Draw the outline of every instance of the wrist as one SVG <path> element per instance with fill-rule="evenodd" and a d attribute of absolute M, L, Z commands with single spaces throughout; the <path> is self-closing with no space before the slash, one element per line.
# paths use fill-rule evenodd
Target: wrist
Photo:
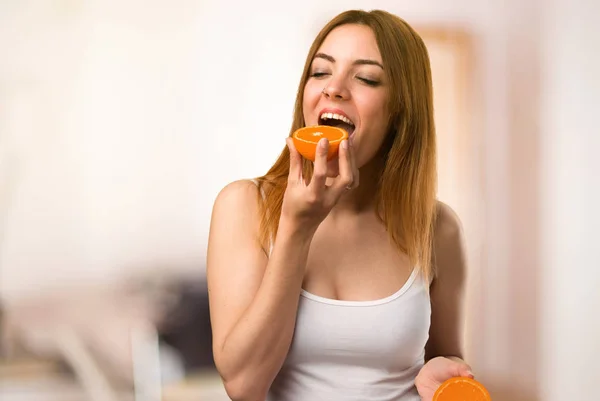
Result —
<path fill-rule="evenodd" d="M 285 266 L 284 270 L 296 276 L 299 280 L 299 288 L 304 275 L 307 261 L 314 232 L 305 228 L 304 227 L 282 219 L 279 225 L 273 250 L 270 259 L 275 261 L 280 260 L 284 263 L 275 263 L 275 266 Z"/>
<path fill-rule="evenodd" d="M 282 214 L 279 224 L 277 238 L 281 237 L 283 239 L 289 239 L 300 244 L 304 244 L 309 245 L 318 227 L 318 225 L 311 224 L 307 222 L 302 222 L 295 219 L 286 218 Z"/>

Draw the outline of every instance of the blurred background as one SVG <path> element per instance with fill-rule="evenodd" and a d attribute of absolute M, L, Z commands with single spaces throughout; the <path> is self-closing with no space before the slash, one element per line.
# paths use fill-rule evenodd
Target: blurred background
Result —
<path fill-rule="evenodd" d="M 465 227 L 469 257 L 466 329 L 467 359 L 497 401 L 598 401 L 597 384 L 600 380 L 600 262 L 597 245 L 600 227 L 600 130 L 595 119 L 600 112 L 600 3 L 592 0 L 416 1 L 401 0 L 276 2 L 272 0 L 225 2 L 214 0 L 1 0 L 0 11 L 0 398 L 5 401 L 227 400 L 212 362 L 205 274 L 205 256 L 212 204 L 219 190 L 230 181 L 262 175 L 275 160 L 289 131 L 295 94 L 307 51 L 318 30 L 334 15 L 349 8 L 381 8 L 400 15 L 418 30 L 429 48 L 433 70 L 440 173 L 439 197 L 457 210 Z"/>

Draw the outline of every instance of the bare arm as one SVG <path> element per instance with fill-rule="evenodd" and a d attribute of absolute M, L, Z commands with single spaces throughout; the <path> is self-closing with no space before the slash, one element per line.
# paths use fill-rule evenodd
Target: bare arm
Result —
<path fill-rule="evenodd" d="M 464 239 L 461 224 L 458 217 L 450 207 L 438 201 L 436 225 L 434 235 L 434 252 L 433 259 L 436 275 L 430 288 L 431 312 L 431 323 L 428 340 L 425 350 L 425 358 L 426 362 L 415 379 L 415 384 L 422 401 L 431 401 L 440 385 L 445 381 L 453 377 L 473 377 L 470 366 L 463 361 L 463 304 L 466 270 L 466 257 Z"/>
<path fill-rule="evenodd" d="M 434 261 L 437 275 L 431 286 L 431 299 L 432 309 L 430 335 L 426 348 L 426 360 L 441 356 L 462 362 L 463 354 L 463 304 L 466 270 L 466 257 L 464 240 L 461 223 L 458 217 L 450 207 L 440 202 L 438 206 L 438 214 L 434 238 Z"/>
<path fill-rule="evenodd" d="M 258 240 L 259 216 L 257 187 L 251 182 L 239 181 L 231 184 L 222 190 L 215 202 L 211 223 L 208 251 L 207 274 L 213 336 L 213 350 L 216 366 L 224 382 L 227 393 L 234 400 L 262 401 L 283 363 L 290 347 L 294 330 L 300 293 L 310 246 L 315 231 L 348 186 L 358 184 L 358 173 L 347 141 L 342 142 L 339 152 L 340 173 L 331 186 L 326 186 L 328 143 L 323 139 L 318 148 L 312 177 L 308 185 L 302 177 L 302 160 L 289 137 L 287 143 L 290 150 L 290 167 L 277 236 L 271 256 L 267 259 Z"/>
<path fill-rule="evenodd" d="M 269 261 L 258 242 L 258 215 L 257 188 L 252 182 L 239 181 L 226 186 L 218 196 L 213 209 L 208 250 L 207 274 L 213 337 L 213 350 L 216 366 L 223 379 L 227 393 L 234 400 L 264 400 L 269 387 L 280 369 L 289 349 L 294 329 L 299 296 L 312 234 L 308 232 L 303 233 L 282 222 L 272 255 Z"/>

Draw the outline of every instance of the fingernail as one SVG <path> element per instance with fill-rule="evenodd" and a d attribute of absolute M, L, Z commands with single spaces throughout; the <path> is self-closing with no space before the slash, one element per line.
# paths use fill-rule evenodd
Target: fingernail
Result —
<path fill-rule="evenodd" d="M 347 149 L 348 147 L 348 142 L 347 140 L 343 140 L 341 144 L 341 145 L 343 149 Z"/>
<path fill-rule="evenodd" d="M 323 138 L 319 141 L 319 147 L 323 149 L 326 148 L 327 143 L 327 139 Z"/>
<path fill-rule="evenodd" d="M 473 372 L 469 370 L 465 373 L 468 373 L 466 374 L 472 378 L 474 378 L 474 374 L 472 373 Z"/>

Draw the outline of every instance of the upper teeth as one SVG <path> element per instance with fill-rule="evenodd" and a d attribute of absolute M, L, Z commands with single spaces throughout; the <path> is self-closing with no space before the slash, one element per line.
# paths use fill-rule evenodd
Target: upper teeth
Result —
<path fill-rule="evenodd" d="M 346 117 L 345 116 L 333 113 L 323 113 L 320 118 L 323 119 L 334 119 L 342 121 L 350 125 L 354 126 L 354 125 L 351 120 L 350 120 Z"/>

